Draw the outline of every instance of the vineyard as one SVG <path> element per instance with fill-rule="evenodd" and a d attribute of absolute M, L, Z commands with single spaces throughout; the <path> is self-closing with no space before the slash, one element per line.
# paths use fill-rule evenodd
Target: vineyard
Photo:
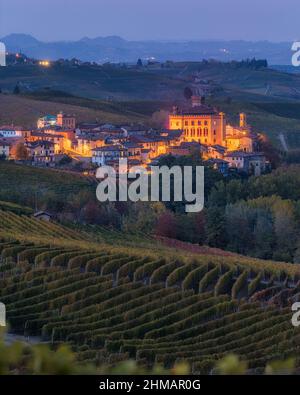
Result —
<path fill-rule="evenodd" d="M 121 234 L 109 234 L 109 230 L 97 229 L 97 232 L 84 232 L 54 223 L 47 223 L 13 213 L 0 211 L 0 301 L 6 304 L 10 332 L 38 337 L 54 346 L 63 343 L 69 343 L 80 361 L 112 365 L 120 361 L 135 358 L 140 365 L 151 366 L 157 362 L 169 368 L 181 360 L 188 361 L 194 373 L 209 373 L 219 359 L 230 353 L 235 353 L 243 360 L 248 360 L 250 372 L 261 373 L 268 361 L 299 355 L 300 343 L 300 330 L 291 325 L 291 303 L 300 300 L 300 273 L 295 265 L 262 261 L 246 258 L 189 254 L 161 247 L 151 248 L 152 240 L 142 239 L 142 247 L 131 248 L 124 238 L 123 245 L 117 244 L 112 240 L 121 240 Z M 296 364 L 300 366 L 299 356 Z"/>

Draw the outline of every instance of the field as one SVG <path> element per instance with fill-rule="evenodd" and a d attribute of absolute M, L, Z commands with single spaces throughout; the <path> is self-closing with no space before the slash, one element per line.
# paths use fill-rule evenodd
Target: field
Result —
<path fill-rule="evenodd" d="M 144 115 L 126 110 L 121 108 L 117 111 L 107 107 L 101 103 L 91 108 L 87 106 L 85 102 L 77 102 L 69 104 L 70 100 L 69 98 L 66 102 L 58 101 L 49 101 L 23 96 L 0 94 L 0 106 L 1 110 L 0 117 L 0 124 L 17 124 L 26 128 L 32 128 L 36 127 L 36 123 L 38 118 L 46 114 L 56 114 L 62 111 L 71 114 L 75 114 L 78 122 L 94 122 L 120 124 L 126 124 L 129 122 L 133 122 L 137 123 L 142 122 L 147 118 Z M 18 110 L 16 113 L 16 107 Z"/>
<path fill-rule="evenodd" d="M 40 205 L 44 202 L 46 198 L 68 203 L 70 198 L 75 196 L 80 192 L 91 192 L 95 193 L 95 187 L 89 178 L 76 173 L 67 172 L 56 170 L 51 170 L 36 168 L 30 166 L 18 165 L 5 161 L 0 161 L 0 179 L 1 185 L 0 196 L 0 200 L 5 201 L 10 201 L 19 204 L 29 206 L 33 208 L 37 203 L 37 208 L 41 209 Z"/>
<path fill-rule="evenodd" d="M 44 223 L 24 215 L 20 216 L 8 211 L 0 211 L 0 250 L 1 254 L 0 273 L 0 300 L 6 304 L 9 324 L 13 333 L 38 336 L 55 346 L 61 342 L 69 344 L 76 353 L 78 360 L 98 364 L 104 363 L 111 365 L 119 361 L 134 357 L 141 365 L 152 366 L 156 361 L 169 368 L 181 360 L 188 361 L 194 373 L 209 373 L 218 359 L 232 352 L 249 362 L 249 368 L 252 373 L 261 373 L 267 361 L 282 359 L 299 354 L 300 331 L 291 325 L 291 303 L 300 297 L 300 273 L 296 265 L 263 261 L 242 257 L 224 257 L 194 254 L 167 248 L 151 240 L 142 238 L 131 247 L 122 235 L 112 234 L 105 230 L 84 233 L 53 223 Z"/>

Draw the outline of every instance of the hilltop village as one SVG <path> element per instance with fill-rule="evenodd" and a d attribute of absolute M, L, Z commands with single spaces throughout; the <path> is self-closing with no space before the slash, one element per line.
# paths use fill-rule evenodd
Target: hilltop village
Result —
<path fill-rule="evenodd" d="M 167 155 L 180 156 L 198 153 L 206 163 L 219 171 L 225 176 L 231 171 L 243 172 L 256 175 L 263 173 L 268 165 L 264 153 L 258 151 L 258 136 L 247 122 L 246 114 L 241 113 L 235 126 L 227 122 L 225 114 L 206 104 L 203 99 L 197 96 L 193 96 L 189 104 L 181 108 L 174 106 L 168 117 L 168 124 L 165 128 L 157 130 L 130 125 L 116 125 L 96 123 L 77 123 L 76 116 L 62 113 L 55 115 L 46 115 L 38 119 L 36 129 L 26 130 L 20 126 L 5 125 L 0 127 L 0 154 L 2 158 L 36 166 L 57 167 L 66 162 L 81 163 L 89 172 L 100 166 L 108 165 L 113 166 L 117 171 L 120 158 L 127 158 L 129 168 L 133 166 L 142 166 L 146 168 L 157 163 L 162 156 Z"/>

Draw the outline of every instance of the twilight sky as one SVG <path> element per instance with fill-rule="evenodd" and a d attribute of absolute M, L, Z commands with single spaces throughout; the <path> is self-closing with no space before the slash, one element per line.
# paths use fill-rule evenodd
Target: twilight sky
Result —
<path fill-rule="evenodd" d="M 23 33 L 32 34 L 37 38 L 45 41 L 62 40 L 75 40 L 86 36 L 90 37 L 114 35 L 118 35 L 130 40 L 209 39 L 237 39 L 252 40 L 293 41 L 300 38 L 300 27 L 299 23 L 300 5 L 299 0 L 163 0 L 0 0 L 0 37 L 12 33 Z"/>

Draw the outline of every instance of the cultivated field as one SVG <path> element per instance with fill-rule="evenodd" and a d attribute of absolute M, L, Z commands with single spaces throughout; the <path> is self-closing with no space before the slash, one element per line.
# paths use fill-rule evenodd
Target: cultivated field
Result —
<path fill-rule="evenodd" d="M 268 361 L 299 355 L 299 330 L 291 325 L 291 303 L 300 298 L 300 274 L 296 265 L 282 264 L 240 257 L 222 257 L 210 255 L 200 255 L 171 250 L 158 245 L 154 252 L 152 241 L 141 239 L 141 245 L 135 248 L 128 246 L 122 235 L 111 235 L 101 239 L 101 232 L 86 234 L 52 223 L 46 223 L 2 210 L 0 214 L 1 259 L 0 270 L 0 300 L 6 304 L 11 331 L 15 333 L 38 336 L 54 345 L 64 342 L 70 344 L 80 361 L 113 364 L 118 361 L 134 357 L 140 364 L 150 366 L 157 361 L 168 367 L 181 360 L 189 361 L 194 373 L 209 373 L 219 359 L 229 353 L 235 353 L 248 362 L 251 372 L 261 373 Z"/>

